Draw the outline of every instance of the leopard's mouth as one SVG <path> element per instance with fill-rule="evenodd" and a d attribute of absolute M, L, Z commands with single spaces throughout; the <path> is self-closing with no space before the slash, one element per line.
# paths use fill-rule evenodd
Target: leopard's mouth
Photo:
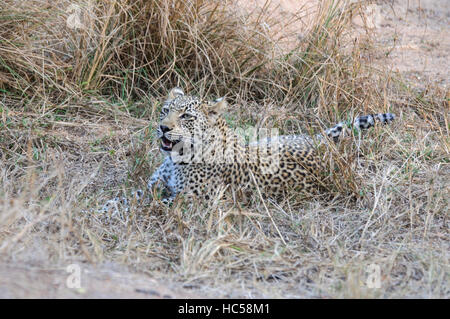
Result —
<path fill-rule="evenodd" d="M 164 136 L 162 136 L 161 139 L 161 149 L 165 151 L 171 152 L 173 150 L 174 146 L 181 142 L 179 141 L 181 140 L 172 141 L 168 139 Z"/>

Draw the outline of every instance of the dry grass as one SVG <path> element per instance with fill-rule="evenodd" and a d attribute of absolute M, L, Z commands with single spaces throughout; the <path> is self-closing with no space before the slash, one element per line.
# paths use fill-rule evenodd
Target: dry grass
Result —
<path fill-rule="evenodd" d="M 164 5 L 154 1 L 92 1 L 79 1 L 84 29 L 67 29 L 69 1 L 5 0 L 0 6 L 0 89 L 2 93 L 0 129 L 0 260 L 4 263 L 58 268 L 73 263 L 102 265 L 113 263 L 124 265 L 133 272 L 174 282 L 212 297 L 385 297 L 450 297 L 449 282 L 448 200 L 449 196 L 449 144 L 448 93 L 431 86 L 421 93 L 411 89 L 397 76 L 372 69 L 366 56 L 371 39 L 352 41 L 349 20 L 361 4 L 346 5 L 324 0 L 311 26 L 290 52 L 278 45 L 286 35 L 273 34 L 278 24 L 266 9 L 244 14 L 229 2 L 169 0 Z M 169 209 L 156 201 L 133 205 L 128 214 L 93 213 L 111 196 L 144 186 L 148 177 L 161 161 L 152 128 L 157 124 L 160 97 L 175 84 L 192 93 L 212 97 L 228 93 L 232 106 L 227 115 L 230 125 L 278 127 L 282 133 L 317 132 L 331 123 L 363 113 L 389 111 L 396 113 L 398 121 L 390 127 L 378 127 L 364 134 L 364 143 L 360 143 L 358 136 L 350 136 L 332 151 L 335 160 L 329 194 L 305 200 L 295 194 L 280 203 L 264 201 L 256 194 L 249 204 L 235 203 L 232 198 L 219 198 L 210 206 L 179 200 Z M 381 289 L 371 289 L 366 286 L 368 268 L 372 263 L 381 267 Z"/>

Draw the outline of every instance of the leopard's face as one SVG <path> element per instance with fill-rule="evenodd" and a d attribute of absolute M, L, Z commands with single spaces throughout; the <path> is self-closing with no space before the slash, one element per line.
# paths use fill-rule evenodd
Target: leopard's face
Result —
<path fill-rule="evenodd" d="M 186 146 L 190 146 L 195 139 L 203 139 L 205 132 L 211 131 L 217 122 L 216 103 L 209 103 L 203 102 L 196 97 L 184 95 L 183 91 L 177 87 L 171 90 L 167 99 L 163 104 L 160 115 L 160 121 L 157 130 L 157 136 L 161 141 L 160 149 L 164 152 L 170 153 L 173 152 L 179 152 Z"/>

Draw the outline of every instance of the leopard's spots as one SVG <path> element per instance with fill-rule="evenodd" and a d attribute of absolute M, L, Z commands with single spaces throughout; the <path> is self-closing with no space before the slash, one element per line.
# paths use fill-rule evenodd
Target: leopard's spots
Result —
<path fill-rule="evenodd" d="M 233 190 L 241 190 L 257 187 L 263 191 L 265 196 L 277 196 L 292 188 L 309 193 L 316 192 L 321 182 L 320 177 L 324 169 L 324 161 L 318 154 L 316 148 L 319 143 L 327 143 L 327 139 L 320 134 L 314 137 L 302 135 L 278 136 L 268 138 L 248 144 L 243 144 L 240 139 L 221 116 L 227 106 L 223 98 L 212 102 L 204 102 L 196 97 L 185 95 L 181 89 L 175 87 L 170 92 L 162 107 L 157 135 L 162 141 L 161 149 L 168 155 L 162 165 L 155 171 L 148 184 L 149 189 L 160 179 L 170 191 L 169 201 L 173 200 L 177 194 L 181 192 L 209 200 L 223 187 Z M 342 122 L 325 131 L 326 135 L 337 142 L 345 130 L 353 127 L 360 130 L 372 127 L 377 121 L 384 124 L 392 122 L 395 117 L 392 113 L 359 116 L 351 124 Z M 183 155 L 194 152 L 182 160 L 178 158 L 181 153 L 175 146 L 183 145 Z"/>

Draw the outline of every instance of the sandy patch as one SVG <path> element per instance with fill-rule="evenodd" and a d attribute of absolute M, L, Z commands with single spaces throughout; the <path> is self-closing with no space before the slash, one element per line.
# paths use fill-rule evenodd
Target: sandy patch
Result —
<path fill-rule="evenodd" d="M 390 66 L 391 70 L 402 74 L 410 81 L 419 86 L 431 82 L 447 88 L 450 82 L 449 72 L 450 34 L 450 1 L 442 0 L 416 0 L 396 1 L 381 1 L 367 5 L 352 20 L 356 36 L 364 34 L 363 28 L 375 33 L 375 44 L 377 52 L 375 64 Z M 320 10 L 320 1 L 288 0 L 272 0 L 267 6 L 274 11 L 274 17 L 278 17 L 281 23 L 276 31 L 285 33 L 287 48 L 291 47 L 292 41 L 296 41 L 300 38 L 302 33 L 307 32 L 312 20 Z M 239 5 L 246 10 L 257 10 L 265 7 L 267 0 L 242 0 Z"/>

